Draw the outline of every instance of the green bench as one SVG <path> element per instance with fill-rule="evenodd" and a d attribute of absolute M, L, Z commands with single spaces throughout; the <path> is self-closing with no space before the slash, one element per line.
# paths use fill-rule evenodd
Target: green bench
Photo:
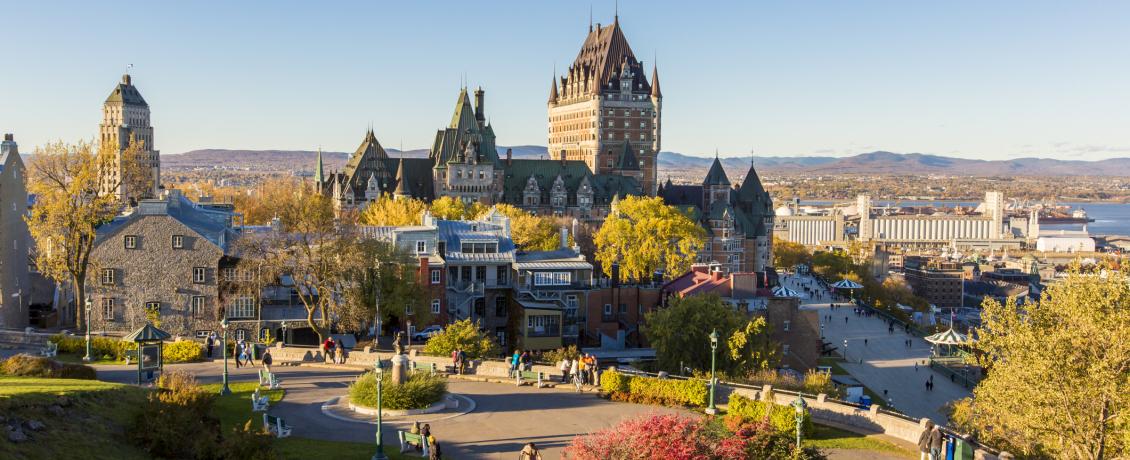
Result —
<path fill-rule="evenodd" d="M 403 431 L 398 431 L 398 436 L 400 443 L 400 453 L 404 453 L 414 449 L 418 446 L 421 450 L 421 455 L 426 458 L 430 458 L 430 451 L 431 447 L 425 437 L 420 434 L 415 434 Z"/>
<path fill-rule="evenodd" d="M 58 344 L 54 342 L 49 341 L 45 346 L 40 352 L 41 355 L 45 357 L 56 357 L 58 352 Z"/>
<path fill-rule="evenodd" d="M 268 409 L 269 405 L 269 399 L 266 395 L 261 395 L 258 387 L 251 396 L 251 401 L 253 412 L 264 412 Z"/>
<path fill-rule="evenodd" d="M 281 418 L 269 415 L 270 414 L 263 414 L 263 424 L 269 433 L 279 438 L 282 438 L 290 436 L 292 428 Z"/>
<path fill-rule="evenodd" d="M 274 374 L 264 369 L 259 369 L 259 386 L 266 386 L 270 389 L 279 389 L 281 386 L 281 380 Z"/>
<path fill-rule="evenodd" d="M 413 372 L 426 371 L 434 375 L 437 371 L 437 367 L 435 363 L 430 363 L 422 364 L 412 361 L 411 364 L 411 369 Z"/>
<path fill-rule="evenodd" d="M 519 386 L 523 385 L 526 380 L 532 380 L 537 388 L 541 388 L 545 386 L 543 372 L 525 371 L 518 371 L 516 374 L 516 385 Z"/>

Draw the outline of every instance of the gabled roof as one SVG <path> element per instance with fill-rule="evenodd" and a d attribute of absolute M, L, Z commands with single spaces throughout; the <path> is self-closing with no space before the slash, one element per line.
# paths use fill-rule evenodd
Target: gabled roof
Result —
<path fill-rule="evenodd" d="M 629 171 L 636 171 L 640 170 L 639 166 L 639 162 L 629 141 L 625 139 L 624 147 L 616 163 L 615 169 Z"/>
<path fill-rule="evenodd" d="M 390 183 L 393 177 L 387 167 L 386 162 L 373 160 L 387 160 L 389 157 L 375 136 L 373 130 L 369 129 L 358 148 L 346 163 L 343 172 L 347 183 L 352 186 L 364 186 L 363 181 L 367 181 L 370 175 L 375 175 L 379 183 Z M 358 171 L 364 172 L 364 176 L 357 176 Z"/>
<path fill-rule="evenodd" d="M 478 132 L 479 128 L 466 88 L 464 87 L 460 91 L 453 115 L 450 123 L 449 128 L 465 131 Z"/>
<path fill-rule="evenodd" d="M 620 26 L 617 18 L 611 26 L 591 28 L 575 60 L 566 74 L 566 85 L 569 79 L 576 79 L 582 82 L 590 81 L 589 91 L 596 94 L 607 88 L 614 75 L 618 77 L 625 65 L 634 73 L 632 91 L 644 91 L 650 93 L 651 89 L 646 80 L 642 66 L 633 53 Z M 619 91 L 619 86 L 615 85 L 615 91 Z"/>
<path fill-rule="evenodd" d="M 450 124 L 445 128 L 437 131 L 436 137 L 429 155 L 437 168 L 445 168 L 448 163 L 475 162 L 482 164 L 490 163 L 498 166 L 498 156 L 495 144 L 495 136 L 494 131 L 490 124 L 477 119 L 466 90 L 464 87 L 460 92 Z M 472 158 L 467 157 L 467 146 L 471 143 L 477 144 L 477 148 L 473 153 L 478 156 Z"/>
<path fill-rule="evenodd" d="M 96 231 L 96 244 L 100 244 L 135 222 L 148 217 L 158 216 L 171 218 L 179 222 L 219 249 L 226 255 L 233 249 L 233 242 L 239 235 L 231 227 L 233 211 L 202 206 L 181 195 L 177 195 L 164 199 L 143 200 L 132 213 L 120 216 L 98 227 Z"/>
<path fill-rule="evenodd" d="M 136 105 L 148 107 L 148 105 L 139 92 L 136 87 L 132 85 L 130 74 L 125 74 L 122 78 L 122 82 L 118 84 L 105 101 L 107 103 L 119 103 L 127 105 Z"/>
<path fill-rule="evenodd" d="M 722 166 L 718 157 L 716 156 L 706 176 L 703 181 L 703 185 L 723 185 L 727 186 L 731 185 Z"/>

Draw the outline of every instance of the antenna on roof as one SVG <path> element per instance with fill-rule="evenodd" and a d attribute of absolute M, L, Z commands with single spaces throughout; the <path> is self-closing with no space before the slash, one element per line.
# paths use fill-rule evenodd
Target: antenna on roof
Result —
<path fill-rule="evenodd" d="M 593 11 L 592 4 L 590 3 L 589 32 L 591 33 L 593 29 Z"/>
<path fill-rule="evenodd" d="M 616 0 L 615 3 L 615 9 L 614 20 L 614 24 L 618 23 L 618 0 Z"/>
<path fill-rule="evenodd" d="M 715 148 L 715 153 L 716 159 L 719 157 L 719 153 L 718 148 Z"/>

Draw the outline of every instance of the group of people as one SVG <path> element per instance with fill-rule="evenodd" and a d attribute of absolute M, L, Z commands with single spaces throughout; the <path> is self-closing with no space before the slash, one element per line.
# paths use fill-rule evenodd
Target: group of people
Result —
<path fill-rule="evenodd" d="M 597 360 L 595 356 L 591 354 L 583 354 L 578 357 L 572 359 L 566 358 L 561 360 L 558 364 L 558 368 L 562 373 L 562 382 L 568 382 L 572 378 L 577 378 L 582 384 L 599 385 L 599 368 Z"/>
<path fill-rule="evenodd" d="M 413 423 L 409 433 L 419 435 L 426 440 L 429 447 L 429 460 L 437 460 L 442 458 L 441 446 L 440 447 L 431 431 L 430 424 L 426 423 L 421 426 L 418 421 Z M 422 450 L 422 446 L 413 443 L 409 443 L 417 450 Z"/>
<path fill-rule="evenodd" d="M 254 353 L 252 349 L 255 345 L 248 343 L 243 339 L 239 339 L 235 344 L 234 349 L 234 353 L 236 368 L 239 368 L 244 365 L 250 366 L 254 365 Z"/>
<path fill-rule="evenodd" d="M 528 371 L 532 369 L 533 363 L 533 358 L 528 351 L 524 352 L 519 349 L 515 349 L 514 353 L 510 358 L 510 377 L 516 377 L 519 371 Z"/>
<path fill-rule="evenodd" d="M 335 364 L 345 364 L 345 353 L 344 346 L 337 343 L 332 336 L 328 336 L 321 346 L 325 361 Z"/>
<path fill-rule="evenodd" d="M 233 352 L 235 363 L 237 368 L 254 365 L 255 354 L 253 350 L 255 344 L 249 343 L 243 339 L 238 339 L 233 348 Z M 209 359 L 213 358 L 214 352 L 214 347 L 221 342 L 214 331 L 205 338 L 206 355 Z M 259 358 L 265 369 L 270 372 L 270 367 L 273 363 L 270 348 L 266 347 Z"/>

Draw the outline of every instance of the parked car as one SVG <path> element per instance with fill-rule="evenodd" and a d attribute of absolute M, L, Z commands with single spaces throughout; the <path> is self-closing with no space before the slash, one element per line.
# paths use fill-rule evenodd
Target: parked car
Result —
<path fill-rule="evenodd" d="M 422 330 L 418 330 L 412 335 L 412 339 L 416 341 L 426 341 L 443 330 L 442 326 L 436 325 L 432 325 Z"/>

